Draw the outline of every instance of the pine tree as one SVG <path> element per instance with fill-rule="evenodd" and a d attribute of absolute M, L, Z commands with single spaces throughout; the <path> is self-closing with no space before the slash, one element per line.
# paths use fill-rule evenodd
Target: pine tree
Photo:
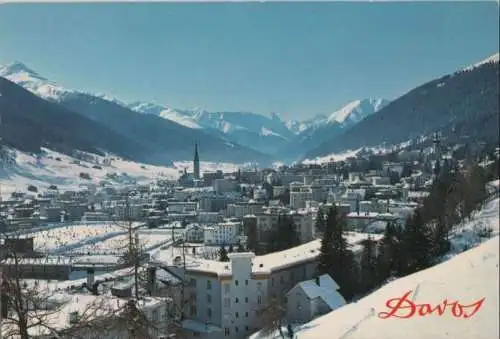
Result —
<path fill-rule="evenodd" d="M 408 260 L 405 273 L 410 274 L 421 270 L 427 268 L 431 265 L 432 255 L 432 244 L 431 235 L 427 225 L 423 221 L 420 210 L 417 209 L 412 217 L 408 218 L 405 226 L 403 242 L 403 249 Z"/>
<path fill-rule="evenodd" d="M 371 236 L 363 242 L 363 247 L 361 260 L 360 267 L 360 276 L 359 287 L 361 293 L 365 293 L 375 287 L 377 283 L 377 268 L 376 247 L 376 243 Z"/>
<path fill-rule="evenodd" d="M 355 274 L 357 273 L 357 266 L 354 258 L 354 254 L 348 248 L 347 240 L 344 236 L 344 219 L 338 213 L 336 206 L 333 206 L 327 215 L 326 228 L 322 240 L 320 257 L 320 261 L 318 267 L 319 274 L 328 274 L 337 282 L 340 287 L 340 293 L 348 300 L 354 295 L 357 281 Z"/>
<path fill-rule="evenodd" d="M 321 234 L 324 232 L 325 228 L 325 216 L 322 208 L 319 208 L 317 212 L 316 218 L 315 221 L 315 229 L 316 233 Z"/>
<path fill-rule="evenodd" d="M 331 264 L 333 261 L 333 233 L 332 220 L 337 218 L 337 210 L 335 204 L 330 210 L 328 214 L 328 219 L 325 226 L 326 226 L 321 239 L 320 256 L 319 254 L 318 275 L 331 274 Z"/>
<path fill-rule="evenodd" d="M 224 244 L 223 246 L 222 245 L 219 251 L 219 261 L 223 262 L 227 262 L 231 260 L 229 260 L 227 249 L 226 251 Z"/>

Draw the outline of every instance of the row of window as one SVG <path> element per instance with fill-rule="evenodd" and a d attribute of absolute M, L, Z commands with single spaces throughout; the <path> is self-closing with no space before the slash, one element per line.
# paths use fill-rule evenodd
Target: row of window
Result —
<path fill-rule="evenodd" d="M 225 328 L 224 333 L 225 331 L 225 336 L 230 336 L 230 328 Z M 245 326 L 245 331 L 248 332 L 250 330 L 248 326 Z M 237 327 L 235 327 L 235 332 L 237 333 L 239 332 L 239 328 Z"/>

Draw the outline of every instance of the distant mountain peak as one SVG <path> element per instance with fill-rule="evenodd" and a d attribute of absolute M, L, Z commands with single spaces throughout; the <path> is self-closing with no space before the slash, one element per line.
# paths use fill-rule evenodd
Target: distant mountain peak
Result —
<path fill-rule="evenodd" d="M 35 78 L 39 80 L 47 81 L 47 79 L 41 76 L 36 72 L 23 63 L 18 61 L 15 61 L 5 65 L 0 65 L 0 76 L 5 77 L 13 76 L 14 75 L 23 73 L 28 75 L 33 78 Z"/>
<path fill-rule="evenodd" d="M 342 125 L 353 124 L 357 123 L 365 118 L 370 115 L 378 111 L 382 108 L 386 106 L 389 102 L 388 100 L 380 98 L 366 98 L 368 99 L 356 100 L 349 103 L 343 107 L 339 110 L 329 115 L 328 120 L 327 118 L 328 123 L 337 123 Z"/>

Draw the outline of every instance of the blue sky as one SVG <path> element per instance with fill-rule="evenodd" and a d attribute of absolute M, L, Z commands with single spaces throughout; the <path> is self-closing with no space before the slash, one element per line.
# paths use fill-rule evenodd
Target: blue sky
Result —
<path fill-rule="evenodd" d="M 483 59 L 498 51 L 498 2 L 352 3 L 333 3 L 227 3 L 205 4 L 196 3 L 60 4 L 14 4 L 0 5 L 0 63 L 21 61 L 42 75 L 67 87 L 109 94 L 128 102 L 137 100 L 152 101 L 186 109 L 195 107 L 221 111 L 251 111 L 264 114 L 275 112 L 286 118 L 307 118 L 319 114 L 329 114 L 354 99 L 369 97 L 395 98 L 412 88 L 436 77 Z"/>

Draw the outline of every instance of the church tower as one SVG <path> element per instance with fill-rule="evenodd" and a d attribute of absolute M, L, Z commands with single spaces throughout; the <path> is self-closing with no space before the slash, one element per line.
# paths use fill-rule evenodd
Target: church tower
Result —
<path fill-rule="evenodd" d="M 195 150 L 194 155 L 193 166 L 194 178 L 197 180 L 201 179 L 200 178 L 200 167 L 199 160 L 198 147 L 196 142 L 195 144 Z"/>

